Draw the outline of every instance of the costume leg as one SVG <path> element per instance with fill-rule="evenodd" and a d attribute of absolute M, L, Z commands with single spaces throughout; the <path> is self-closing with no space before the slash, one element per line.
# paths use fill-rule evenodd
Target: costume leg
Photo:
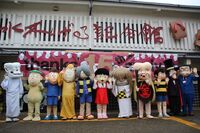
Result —
<path fill-rule="evenodd" d="M 102 106 L 99 104 L 97 104 L 97 118 L 100 119 L 102 118 Z"/>
<path fill-rule="evenodd" d="M 183 107 L 183 115 L 186 115 L 187 113 L 187 108 L 186 110 L 187 103 L 187 99 L 186 94 L 183 94 L 182 97 L 183 105 L 182 109 Z"/>
<path fill-rule="evenodd" d="M 153 116 L 151 114 L 151 102 L 149 102 L 145 104 L 145 106 L 146 114 L 147 118 L 153 118 Z"/>
<path fill-rule="evenodd" d="M 192 112 L 193 110 L 192 109 L 194 96 L 193 94 L 189 94 L 188 97 L 188 115 L 193 115 Z"/>
<path fill-rule="evenodd" d="M 36 121 L 40 121 L 41 120 L 40 115 L 40 102 L 36 102 L 38 103 L 35 103 L 35 117 L 31 120 Z"/>
<path fill-rule="evenodd" d="M 86 115 L 88 119 L 93 119 L 94 117 L 91 113 L 91 103 L 86 103 Z"/>
<path fill-rule="evenodd" d="M 47 108 L 47 114 L 45 118 L 43 119 L 47 120 L 50 120 L 51 111 L 51 107 L 53 107 L 48 105 Z"/>
<path fill-rule="evenodd" d="M 162 105 L 161 107 L 162 103 L 161 102 L 157 102 L 157 106 L 158 112 L 159 113 L 158 117 L 163 117 L 162 110 Z"/>
<path fill-rule="evenodd" d="M 51 106 L 47 106 L 47 116 L 50 116 L 51 114 Z"/>
<path fill-rule="evenodd" d="M 139 108 L 139 118 L 143 118 L 144 108 L 144 103 L 140 100 L 138 100 L 139 104 L 138 102 Z"/>
<path fill-rule="evenodd" d="M 163 108 L 163 116 L 165 117 L 169 117 L 169 115 L 167 113 L 167 105 L 166 101 L 164 101 L 162 102 Z"/>
<path fill-rule="evenodd" d="M 33 119 L 33 114 L 34 108 L 34 104 L 30 102 L 28 102 L 28 116 L 23 119 L 24 121 L 28 121 Z"/>
<path fill-rule="evenodd" d="M 107 113 L 107 105 L 102 105 L 103 110 L 102 117 L 103 118 L 108 118 Z"/>
<path fill-rule="evenodd" d="M 85 103 L 81 103 L 83 104 L 80 104 L 80 112 L 78 118 L 79 120 L 83 120 L 84 119 L 85 109 Z"/>
<path fill-rule="evenodd" d="M 58 119 L 57 112 L 57 105 L 55 106 L 53 106 L 53 112 L 54 116 L 53 119 L 56 120 Z"/>

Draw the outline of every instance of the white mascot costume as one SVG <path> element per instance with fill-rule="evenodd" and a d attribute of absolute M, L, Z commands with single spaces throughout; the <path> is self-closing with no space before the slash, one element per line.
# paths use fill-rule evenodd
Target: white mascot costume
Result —
<path fill-rule="evenodd" d="M 14 121 L 18 121 L 20 119 L 16 118 L 19 116 L 20 112 L 20 101 L 19 101 L 22 96 L 23 92 L 23 87 L 21 78 L 23 75 L 21 71 L 20 70 L 20 64 L 17 62 L 13 62 L 15 63 L 6 63 L 4 64 L 4 68 L 6 72 L 4 80 L 2 81 L 1 86 L 5 91 L 6 89 L 6 122 Z"/>

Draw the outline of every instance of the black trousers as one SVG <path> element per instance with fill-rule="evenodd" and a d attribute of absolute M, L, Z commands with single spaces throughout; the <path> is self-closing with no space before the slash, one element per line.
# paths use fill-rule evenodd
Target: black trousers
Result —
<path fill-rule="evenodd" d="M 174 115 L 176 115 L 180 114 L 181 107 L 181 103 L 180 98 L 179 96 L 168 96 L 169 103 L 170 113 Z"/>

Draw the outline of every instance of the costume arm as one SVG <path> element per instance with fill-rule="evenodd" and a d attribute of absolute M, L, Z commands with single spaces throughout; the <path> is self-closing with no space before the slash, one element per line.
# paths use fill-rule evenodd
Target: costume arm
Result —
<path fill-rule="evenodd" d="M 113 87 L 112 92 L 115 97 L 117 97 L 118 91 L 118 86 L 115 85 L 115 87 Z"/>
<path fill-rule="evenodd" d="M 96 79 L 94 79 L 93 89 L 97 89 L 98 86 L 97 85 L 98 83 Z"/>
<path fill-rule="evenodd" d="M 60 72 L 58 78 L 58 84 L 60 87 L 63 83 L 63 73 Z"/>
<path fill-rule="evenodd" d="M 77 81 L 76 84 L 76 95 L 79 95 L 79 81 Z"/>
<path fill-rule="evenodd" d="M 23 84 L 21 78 L 19 82 L 20 82 L 20 90 L 19 91 L 20 97 L 21 99 L 24 92 Z"/>
<path fill-rule="evenodd" d="M 41 91 L 45 90 L 44 89 L 44 87 L 42 83 L 40 82 L 39 86 Z"/>
<path fill-rule="evenodd" d="M 26 90 L 29 90 L 30 88 L 30 84 L 29 86 L 26 82 L 24 85 L 24 86 Z"/>
<path fill-rule="evenodd" d="M 2 81 L 1 86 L 4 90 L 7 90 L 8 89 L 9 79 L 6 79 L 6 78 Z"/>

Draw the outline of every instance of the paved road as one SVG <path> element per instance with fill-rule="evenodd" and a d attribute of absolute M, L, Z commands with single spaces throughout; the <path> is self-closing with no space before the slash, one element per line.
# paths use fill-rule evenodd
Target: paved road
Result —
<path fill-rule="evenodd" d="M 138 119 L 135 117 L 128 119 L 109 118 L 108 120 L 89 120 L 91 121 L 86 120 L 82 121 L 74 120 L 61 121 L 63 120 L 51 121 L 47 121 L 43 120 L 39 122 L 27 122 L 21 121 L 14 123 L 5 123 L 5 122 L 1 120 L 0 123 L 0 133 L 200 133 L 200 110 L 199 110 L 195 112 L 195 116 L 191 117 L 172 117 L 165 119 Z"/>

